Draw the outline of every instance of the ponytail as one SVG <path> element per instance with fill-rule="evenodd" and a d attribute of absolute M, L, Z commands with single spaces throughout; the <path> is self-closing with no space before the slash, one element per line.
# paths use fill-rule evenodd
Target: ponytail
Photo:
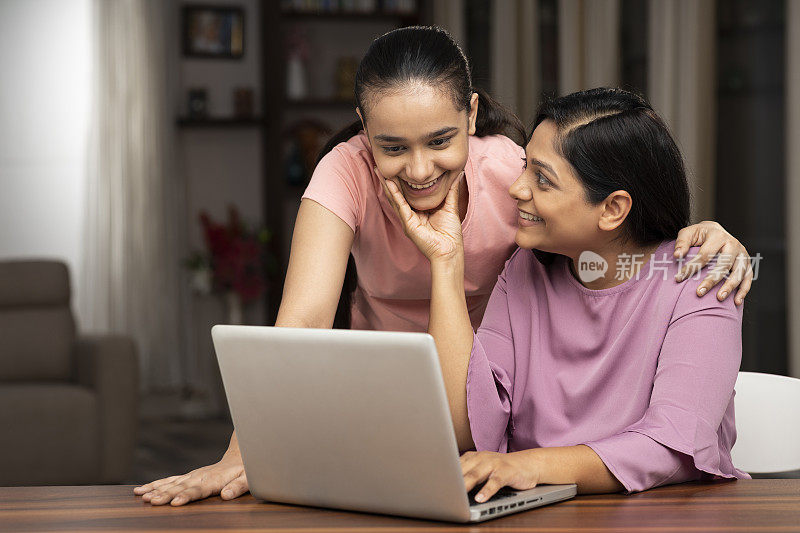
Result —
<path fill-rule="evenodd" d="M 333 150 L 334 147 L 341 143 L 346 142 L 360 132 L 363 128 L 362 124 L 360 120 L 356 120 L 333 135 L 321 149 L 314 165 L 317 166 L 323 157 Z"/>
<path fill-rule="evenodd" d="M 478 113 L 476 121 L 476 136 L 480 137 L 497 134 L 505 135 L 513 140 L 522 147 L 525 143 L 526 135 L 525 128 L 521 120 L 507 108 L 492 98 L 485 90 L 478 88 L 471 89 L 479 95 L 478 109 Z"/>

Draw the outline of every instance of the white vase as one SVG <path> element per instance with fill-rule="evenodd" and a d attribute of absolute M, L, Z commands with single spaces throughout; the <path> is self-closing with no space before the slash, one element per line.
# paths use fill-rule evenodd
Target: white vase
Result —
<path fill-rule="evenodd" d="M 286 77 L 287 83 L 287 95 L 290 100 L 301 100 L 307 97 L 308 91 L 305 68 L 301 59 L 297 55 L 293 55 L 288 58 Z"/>
<path fill-rule="evenodd" d="M 225 295 L 228 313 L 228 324 L 235 325 L 239 325 L 243 324 L 243 314 L 241 298 L 237 292 L 233 291 L 228 291 Z"/>

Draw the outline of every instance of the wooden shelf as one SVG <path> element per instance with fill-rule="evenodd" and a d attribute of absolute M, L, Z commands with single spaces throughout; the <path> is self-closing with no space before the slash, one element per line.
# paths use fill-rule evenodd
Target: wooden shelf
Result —
<path fill-rule="evenodd" d="M 201 118 L 179 117 L 176 122 L 178 127 L 183 128 L 237 128 L 260 127 L 264 125 L 264 120 L 260 117 L 243 118 L 233 117 L 213 117 Z"/>
<path fill-rule="evenodd" d="M 403 13 L 405 12 L 386 12 L 382 11 L 368 12 L 355 12 L 339 11 L 335 12 L 315 11 L 288 10 L 282 12 L 282 17 L 287 19 L 302 20 L 363 21 L 395 21 L 399 20 L 404 21 L 417 21 L 420 15 L 416 12 Z"/>

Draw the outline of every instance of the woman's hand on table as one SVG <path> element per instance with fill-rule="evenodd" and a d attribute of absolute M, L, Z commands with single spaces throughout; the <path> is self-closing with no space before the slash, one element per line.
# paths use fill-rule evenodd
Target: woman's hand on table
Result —
<path fill-rule="evenodd" d="M 404 198 L 396 178 L 385 179 L 375 168 L 387 199 L 398 215 L 403 226 L 405 233 L 427 258 L 432 261 L 456 259 L 463 255 L 463 243 L 461 229 L 461 222 L 458 209 L 459 188 L 463 178 L 463 170 L 458 179 L 454 180 L 443 203 L 435 210 L 424 212 L 418 212 L 413 210 Z"/>
<path fill-rule="evenodd" d="M 735 299 L 736 305 L 741 305 L 750 290 L 754 276 L 749 254 L 745 247 L 719 224 L 712 221 L 704 221 L 684 228 L 680 231 L 676 240 L 674 258 L 683 259 L 691 246 L 700 246 L 697 255 L 682 266 L 676 281 L 683 281 L 699 270 L 718 254 L 717 261 L 697 290 L 698 296 L 703 296 L 722 280 L 727 277 L 721 288 L 717 292 L 717 297 L 721 302 L 738 287 Z"/>
<path fill-rule="evenodd" d="M 171 504 L 173 506 L 179 506 L 197 500 L 220 494 L 221 498 L 225 500 L 233 499 L 249 491 L 249 487 L 240 454 L 226 454 L 220 461 L 211 465 L 196 469 L 186 474 L 168 477 L 134 488 L 134 494 L 142 496 L 142 500 L 153 505 Z"/>

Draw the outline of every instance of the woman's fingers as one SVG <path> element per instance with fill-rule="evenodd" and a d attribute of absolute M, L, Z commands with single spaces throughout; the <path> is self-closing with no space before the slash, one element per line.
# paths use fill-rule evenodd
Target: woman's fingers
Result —
<path fill-rule="evenodd" d="M 486 501 L 496 494 L 506 483 L 502 478 L 502 476 L 499 472 L 495 471 L 491 473 L 486 482 L 475 497 L 476 502 L 482 502 Z"/>
<path fill-rule="evenodd" d="M 481 454 L 466 463 L 462 463 L 462 472 L 466 490 L 468 492 L 478 485 L 482 483 L 488 479 L 494 469 L 494 463 L 490 457 Z"/>

